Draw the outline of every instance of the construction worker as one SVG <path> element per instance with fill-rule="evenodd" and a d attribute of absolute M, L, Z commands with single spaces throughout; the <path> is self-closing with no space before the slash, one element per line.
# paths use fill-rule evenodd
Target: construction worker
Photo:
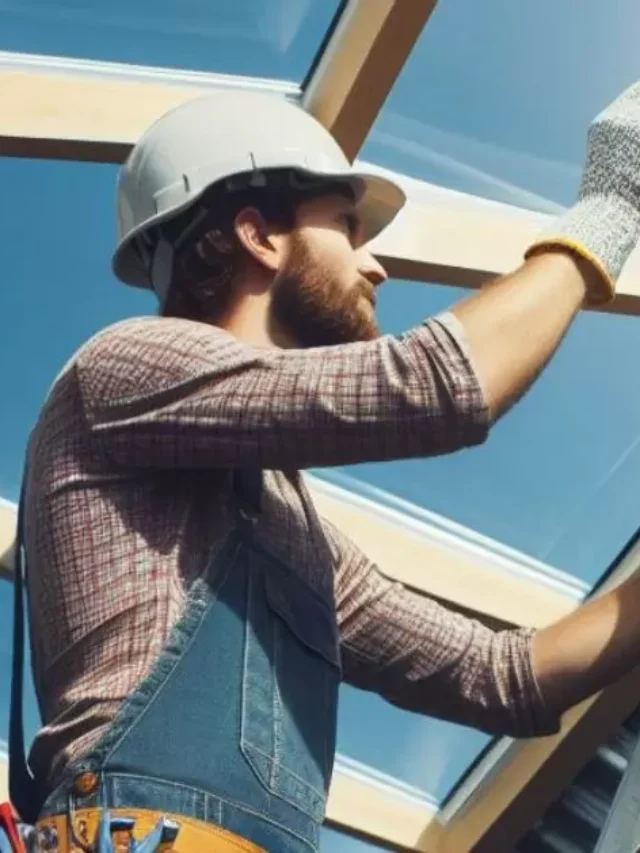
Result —
<path fill-rule="evenodd" d="M 99 820 L 135 820 L 142 835 L 162 821 L 179 828 L 175 841 L 165 838 L 163 850 L 317 852 L 334 754 L 338 685 L 342 679 L 416 713 L 431 714 L 497 734 L 525 737 L 555 732 L 563 710 L 627 672 L 640 658 L 640 582 L 635 580 L 546 628 L 493 631 L 387 579 L 344 534 L 318 516 L 300 472 L 304 468 L 429 456 L 481 443 L 493 423 L 524 393 L 551 357 L 580 308 L 612 299 L 618 274 L 640 235 L 640 85 L 613 103 L 592 125 L 580 199 L 529 250 L 521 268 L 400 337 L 379 335 L 375 320 L 376 291 L 386 274 L 366 245 L 402 209 L 404 193 L 389 180 L 353 170 L 330 134 L 295 104 L 250 92 L 215 93 L 180 106 L 157 120 L 134 148 L 119 177 L 116 274 L 124 283 L 156 291 L 162 316 L 130 319 L 102 331 L 76 354 L 54 383 L 30 441 L 23 510 L 35 684 L 45 724 L 29 755 L 39 794 L 27 798 L 18 778 L 11 793 L 24 817 L 37 817 L 40 836 L 52 850 L 97 849 Z"/>

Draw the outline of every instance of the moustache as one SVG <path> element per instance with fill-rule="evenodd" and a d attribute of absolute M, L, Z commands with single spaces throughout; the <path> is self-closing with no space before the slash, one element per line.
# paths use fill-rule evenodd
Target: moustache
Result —
<path fill-rule="evenodd" d="M 357 285 L 362 294 L 371 304 L 375 309 L 377 301 L 377 294 L 375 286 L 366 278 L 361 277 Z"/>

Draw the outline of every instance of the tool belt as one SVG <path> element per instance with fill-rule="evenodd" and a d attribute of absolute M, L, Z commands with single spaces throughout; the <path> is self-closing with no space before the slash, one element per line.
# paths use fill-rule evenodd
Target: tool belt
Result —
<path fill-rule="evenodd" d="M 36 825 L 36 853 L 128 853 L 132 850 L 153 853 L 266 853 L 261 848 L 228 831 L 210 824 L 187 816 L 162 813 L 148 810 L 122 808 L 106 810 L 94 808 L 76 810 L 71 815 L 55 815 L 39 820 Z"/>

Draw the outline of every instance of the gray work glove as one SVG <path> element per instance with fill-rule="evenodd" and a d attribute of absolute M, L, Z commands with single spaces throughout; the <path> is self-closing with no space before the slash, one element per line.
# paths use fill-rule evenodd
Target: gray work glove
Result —
<path fill-rule="evenodd" d="M 590 262 L 600 274 L 598 287 L 587 295 L 587 303 L 593 305 L 606 303 L 614 297 L 616 282 L 626 261 L 640 238 L 640 81 L 629 88 L 594 120 L 589 131 L 586 164 L 582 179 L 577 203 L 550 226 L 527 251 L 525 257 L 562 248 L 575 253 Z"/>

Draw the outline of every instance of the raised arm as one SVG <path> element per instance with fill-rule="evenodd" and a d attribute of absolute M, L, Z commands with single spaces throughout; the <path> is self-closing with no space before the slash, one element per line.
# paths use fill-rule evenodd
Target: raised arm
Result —
<path fill-rule="evenodd" d="M 445 452 L 482 441 L 489 424 L 525 392 L 554 352 L 581 304 L 603 302 L 612 297 L 616 280 L 640 233 L 640 86 L 630 88 L 595 121 L 591 129 L 586 168 L 577 204 L 532 246 L 521 268 L 456 306 L 451 313 L 435 319 L 401 337 L 382 337 L 378 341 L 307 350 L 254 349 L 220 330 L 201 324 L 161 319 L 122 325 L 97 338 L 79 357 L 76 368 L 88 422 L 98 448 L 120 462 L 145 466 L 258 465 L 264 468 L 300 468 L 422 456 Z"/>
<path fill-rule="evenodd" d="M 527 253 L 530 261 L 515 274 L 491 286 L 482 296 L 468 300 L 453 309 L 465 328 L 471 353 L 485 391 L 492 416 L 497 416 L 525 391 L 551 356 L 575 313 L 584 300 L 590 304 L 604 303 L 612 298 L 618 276 L 640 236 L 640 83 L 635 83 L 594 120 L 589 133 L 586 162 L 577 202 L 539 237 Z"/>
<path fill-rule="evenodd" d="M 290 469 L 437 454 L 481 441 L 486 434 L 487 420 L 484 398 L 468 356 L 462 328 L 452 315 L 433 320 L 402 337 L 384 337 L 372 342 L 305 350 L 255 349 L 216 327 L 176 319 L 133 320 L 107 330 L 81 352 L 74 367 L 95 449 L 119 464 L 147 467 L 225 467 L 258 466 L 267 469 Z"/>
<path fill-rule="evenodd" d="M 120 464 L 148 467 L 221 467 L 258 466 L 268 469 L 307 468 L 436 455 L 482 442 L 492 421 L 528 388 L 563 336 L 584 297 L 588 265 L 563 254 L 549 254 L 529 260 L 517 272 L 401 337 L 384 336 L 375 341 L 304 350 L 256 349 L 214 326 L 168 318 L 136 320 L 115 326 L 98 336 L 80 354 L 74 366 L 89 426 L 98 449 Z"/>

